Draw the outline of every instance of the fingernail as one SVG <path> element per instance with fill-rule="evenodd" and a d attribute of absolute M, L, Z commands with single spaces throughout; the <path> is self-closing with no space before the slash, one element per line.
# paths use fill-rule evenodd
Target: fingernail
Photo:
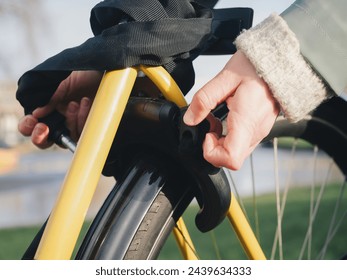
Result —
<path fill-rule="evenodd" d="M 72 114 L 77 113 L 78 111 L 78 104 L 73 102 L 69 104 L 68 107 L 68 112 Z"/>
<path fill-rule="evenodd" d="M 84 98 L 86 97 L 82 98 L 81 102 L 81 106 L 85 107 L 89 107 L 90 102 L 89 98 Z"/>
<path fill-rule="evenodd" d="M 193 125 L 194 123 L 194 115 L 191 111 L 191 110 L 188 109 L 184 115 L 183 117 L 183 121 L 188 125 Z"/>
<path fill-rule="evenodd" d="M 42 126 L 42 125 L 38 125 L 35 127 L 34 134 L 39 135 L 45 132 L 45 127 Z"/>
<path fill-rule="evenodd" d="M 32 128 L 36 125 L 36 121 L 31 118 L 27 118 L 25 121 L 25 126 L 28 128 Z"/>

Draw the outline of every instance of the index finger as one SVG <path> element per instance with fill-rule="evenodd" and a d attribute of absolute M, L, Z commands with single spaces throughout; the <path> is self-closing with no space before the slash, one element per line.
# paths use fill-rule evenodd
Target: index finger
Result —
<path fill-rule="evenodd" d="M 231 73 L 227 71 L 223 70 L 215 77 L 211 80 L 198 91 L 194 96 L 191 103 L 184 116 L 184 122 L 188 125 L 196 125 L 206 118 L 211 111 L 219 104 L 228 98 L 232 94 L 233 94 L 239 84 L 239 83 Z"/>

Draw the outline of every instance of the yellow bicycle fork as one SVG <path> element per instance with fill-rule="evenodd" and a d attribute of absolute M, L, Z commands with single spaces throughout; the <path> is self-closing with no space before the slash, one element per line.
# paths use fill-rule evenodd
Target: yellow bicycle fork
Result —
<path fill-rule="evenodd" d="M 180 107 L 187 105 L 183 95 L 176 83 L 163 67 L 150 67 L 142 66 L 137 69 L 133 68 L 111 71 L 105 73 L 98 90 L 86 123 L 78 144 L 68 172 L 65 177 L 63 184 L 47 224 L 34 259 L 70 259 L 74 249 L 88 209 L 100 178 L 102 170 L 125 109 L 128 100 L 137 76 L 138 71 L 145 73 L 161 91 L 166 99 L 172 101 Z M 232 199 L 228 216 L 246 251 L 250 258 L 259 259 L 265 258 L 257 241 L 246 219 L 238 205 L 236 200 Z M 186 259 L 196 259 L 194 247 L 189 237 L 183 238 L 189 241 L 189 247 L 180 237 L 181 233 L 188 234 L 181 218 L 177 225 L 179 229 L 174 232 L 180 248 Z"/>

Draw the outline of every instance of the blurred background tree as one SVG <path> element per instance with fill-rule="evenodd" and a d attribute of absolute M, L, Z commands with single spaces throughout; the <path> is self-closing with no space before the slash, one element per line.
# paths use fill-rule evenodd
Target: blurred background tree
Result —
<path fill-rule="evenodd" d="M 38 59 L 39 43 L 38 36 L 47 36 L 49 28 L 48 22 L 45 16 L 44 9 L 45 9 L 43 0 L 1 0 L 0 3 L 0 52 L 0 79 L 11 79 L 15 74 L 15 69 L 19 63 L 27 63 L 31 64 Z M 27 56 L 22 55 L 25 53 L 31 54 Z"/>

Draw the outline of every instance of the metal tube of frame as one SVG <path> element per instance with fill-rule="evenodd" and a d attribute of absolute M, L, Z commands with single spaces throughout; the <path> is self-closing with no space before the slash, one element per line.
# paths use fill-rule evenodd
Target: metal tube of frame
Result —
<path fill-rule="evenodd" d="M 160 66 L 154 67 L 141 66 L 140 69 L 158 88 L 162 93 L 166 99 L 174 103 L 180 107 L 184 107 L 188 105 L 180 89 L 175 81 L 171 76 L 164 68 Z"/>
<path fill-rule="evenodd" d="M 189 234 L 186 226 L 184 222 L 182 216 L 177 222 L 177 229 L 176 226 L 173 230 L 173 232 L 174 236 L 179 248 L 182 255 L 185 260 L 197 260 L 198 258 L 196 254 L 195 248 Z"/>
<path fill-rule="evenodd" d="M 55 205 L 52 212 L 34 259 L 70 259 L 82 226 L 87 211 L 93 196 L 103 168 L 106 159 L 111 146 L 133 86 L 137 75 L 137 70 L 131 68 L 122 70 L 118 70 L 106 72 L 101 82 L 86 123 L 78 144 L 69 170 L 67 174 Z"/>
<path fill-rule="evenodd" d="M 253 231 L 250 226 L 237 200 L 234 195 L 232 195 L 230 207 L 227 216 L 233 227 L 249 259 L 258 260 L 265 260 L 266 258 L 258 241 L 255 236 Z"/>

